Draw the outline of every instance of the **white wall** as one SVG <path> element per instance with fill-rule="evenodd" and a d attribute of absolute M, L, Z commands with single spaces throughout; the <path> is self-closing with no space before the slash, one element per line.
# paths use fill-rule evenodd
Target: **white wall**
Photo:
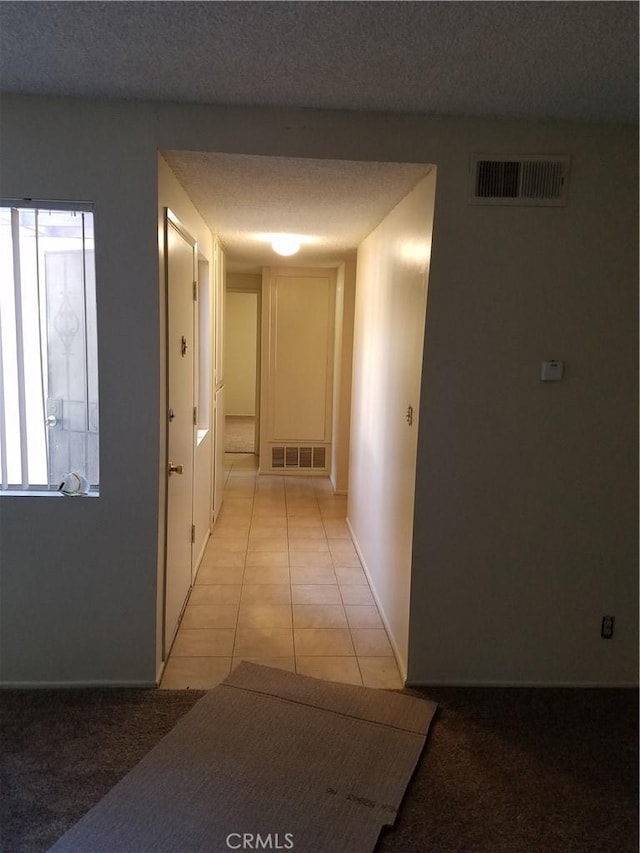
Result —
<path fill-rule="evenodd" d="M 356 276 L 356 262 L 347 261 L 338 267 L 336 275 L 336 294 L 334 356 L 333 399 L 332 451 L 331 466 L 331 480 L 335 494 L 347 494 L 348 489 L 352 378 L 353 346 Z"/>
<path fill-rule="evenodd" d="M 256 392 L 257 325 L 258 319 L 258 295 L 254 293 L 227 290 L 226 296 L 225 351 L 226 375 L 226 415 L 255 416 Z"/>
<path fill-rule="evenodd" d="M 112 103 L 84 109 L 71 100 L 2 99 L 2 197 L 83 200 L 95 203 L 96 270 L 100 415 L 100 497 L 82 500 L 53 497 L 2 497 L 0 506 L 1 638 L 0 676 L 5 683 L 155 683 L 160 384 L 156 156 L 150 144 L 148 115 L 131 105 Z"/>
<path fill-rule="evenodd" d="M 156 151 L 160 148 L 290 156 L 435 163 L 439 170 L 421 394 L 412 574 L 409 677 L 414 681 L 483 682 L 614 683 L 637 682 L 638 584 L 637 559 L 637 127 L 590 124 L 482 121 L 402 115 L 109 102 L 2 95 L 0 195 L 95 201 L 101 424 L 101 495 L 87 500 L 0 497 L 0 675 L 4 681 L 153 683 L 155 678 L 160 436 L 160 310 L 158 262 Z M 469 155 L 473 152 L 568 153 L 572 158 L 568 206 L 556 209 L 471 207 L 466 200 Z M 566 359 L 567 381 L 551 387 L 538 384 L 538 361 L 551 357 Z M 600 616 L 616 615 L 616 635 L 612 641 L 599 640 Z"/>
<path fill-rule="evenodd" d="M 403 673 L 407 672 L 412 550 L 412 537 L 421 370 L 436 179 L 433 168 L 358 247 L 353 363 L 353 387 L 349 479 L 348 522 Z M 414 410 L 413 424 L 407 424 L 406 415 L 409 405 Z"/>

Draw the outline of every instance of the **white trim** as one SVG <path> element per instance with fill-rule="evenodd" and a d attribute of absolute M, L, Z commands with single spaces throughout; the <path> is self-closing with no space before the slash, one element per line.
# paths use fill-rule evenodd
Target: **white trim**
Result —
<path fill-rule="evenodd" d="M 12 199 L 4 198 L 0 198 L 0 207 L 8 207 L 62 211 L 94 212 L 94 204 L 91 202 L 25 198 Z"/>
<path fill-rule="evenodd" d="M 386 630 L 402 680 L 407 687 L 407 672 L 402 660 L 395 638 L 392 632 L 387 618 L 377 593 L 365 560 L 349 519 L 347 516 L 346 522 L 355 548 L 361 563 L 375 602 Z"/>
<path fill-rule="evenodd" d="M 207 547 L 211 536 L 211 526 L 207 531 L 200 551 L 192 569 L 192 585 L 189 594 L 189 599 L 194 585 Z"/>
<path fill-rule="evenodd" d="M 499 680 L 442 680 L 436 679 L 431 681 L 420 679 L 416 680 L 406 680 L 405 687 L 484 687 L 509 688 L 572 689 L 597 689 L 638 688 L 639 682 L 600 682 L 582 681 L 570 682 L 564 681 L 554 682 Z"/>
<path fill-rule="evenodd" d="M 17 378 L 21 473 L 21 488 L 27 488 L 29 484 L 27 434 L 26 403 L 23 318 L 20 243 L 20 216 L 18 208 L 11 208 L 11 229 L 13 261 L 14 304 L 15 318 Z"/>

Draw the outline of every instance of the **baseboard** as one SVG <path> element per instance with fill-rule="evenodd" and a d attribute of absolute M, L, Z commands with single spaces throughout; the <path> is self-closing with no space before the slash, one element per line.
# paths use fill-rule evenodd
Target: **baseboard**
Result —
<path fill-rule="evenodd" d="M 0 691 L 6 689 L 23 689 L 27 690 L 36 689 L 69 689 L 92 688 L 135 688 L 146 689 L 157 688 L 156 681 L 138 680 L 131 681 L 113 680 L 88 680 L 86 681 L 61 681 L 57 682 L 41 681 L 5 681 L 0 683 Z"/>
<path fill-rule="evenodd" d="M 638 689 L 639 682 L 593 682 L 589 681 L 571 682 L 552 682 L 497 680 L 445 680 L 429 681 L 417 679 L 406 680 L 405 686 L 409 688 L 417 687 L 424 688 L 452 687 L 487 688 L 515 688 L 566 689 Z"/>
<path fill-rule="evenodd" d="M 389 623 L 378 596 L 365 560 L 349 519 L 347 516 L 346 522 L 355 548 L 359 558 L 380 615 L 388 636 L 402 680 L 406 684 L 407 674 L 406 668 L 402 662 L 398 647 L 394 636 L 390 628 Z"/>
<path fill-rule="evenodd" d="M 192 584 L 195 583 L 196 578 L 206 549 L 211 535 L 211 527 L 207 532 L 197 558 L 195 564 L 192 577 Z"/>

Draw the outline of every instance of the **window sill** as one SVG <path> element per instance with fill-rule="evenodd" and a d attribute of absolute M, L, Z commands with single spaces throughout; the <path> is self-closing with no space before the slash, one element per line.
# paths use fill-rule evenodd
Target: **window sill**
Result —
<path fill-rule="evenodd" d="M 65 495 L 58 490 L 50 490 L 26 489 L 0 489 L 0 498 L 5 497 L 20 497 L 75 498 L 98 498 L 100 495 L 98 490 L 94 490 L 85 495 Z"/>

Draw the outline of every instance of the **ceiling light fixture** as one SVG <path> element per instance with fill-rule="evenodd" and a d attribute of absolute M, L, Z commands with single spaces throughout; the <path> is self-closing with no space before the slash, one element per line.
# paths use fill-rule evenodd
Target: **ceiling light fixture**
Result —
<path fill-rule="evenodd" d="M 300 248 L 300 242 L 294 238 L 289 236 L 282 236 L 273 240 L 272 247 L 275 252 L 283 256 L 289 256 L 298 252 Z"/>

